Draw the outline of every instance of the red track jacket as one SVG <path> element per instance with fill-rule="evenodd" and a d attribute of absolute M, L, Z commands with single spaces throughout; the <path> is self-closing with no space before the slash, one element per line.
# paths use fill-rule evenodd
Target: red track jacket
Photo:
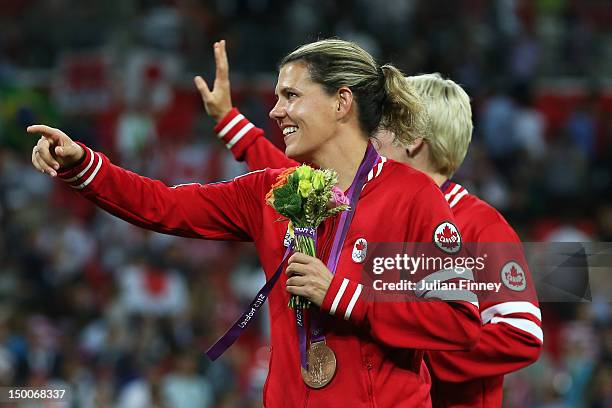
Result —
<path fill-rule="evenodd" d="M 294 313 L 287 306 L 289 296 L 285 289 L 286 274 L 281 277 L 269 296 L 271 323 L 271 353 L 269 373 L 264 390 L 264 406 L 271 407 L 411 407 L 430 406 L 430 379 L 423 358 L 424 350 L 464 350 L 474 346 L 482 328 L 477 307 L 468 302 L 373 302 L 369 288 L 361 284 L 362 266 L 351 259 L 353 248 L 360 237 L 372 242 L 431 242 L 434 229 L 443 222 L 452 222 L 453 216 L 440 190 L 427 176 L 404 165 L 382 159 L 372 169 L 365 185 L 340 256 L 338 267 L 321 308 L 329 317 L 324 324 L 327 343 L 337 356 L 337 371 L 330 384 L 319 390 L 309 389 L 301 379 L 298 343 Z M 85 147 L 86 155 L 82 163 L 61 173 L 60 178 L 103 209 L 138 226 L 164 233 L 188 237 L 222 240 L 254 241 L 264 270 L 268 278 L 274 273 L 284 253 L 283 239 L 287 228 L 287 222 L 278 222 L 278 215 L 263 199 L 281 171 L 267 169 L 247 174 L 228 182 L 204 185 L 195 183 L 171 187 L 115 166 L 102 154 Z M 327 259 L 338 219 L 338 215 L 323 223 L 319 230 L 317 251 L 321 259 Z"/>

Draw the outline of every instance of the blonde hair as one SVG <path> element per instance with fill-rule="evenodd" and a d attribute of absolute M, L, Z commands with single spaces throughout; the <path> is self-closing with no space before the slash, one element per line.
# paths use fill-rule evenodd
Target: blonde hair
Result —
<path fill-rule="evenodd" d="M 473 127 L 472 120 L 472 115 L 469 97 L 460 85 L 449 79 L 445 79 L 438 73 L 434 73 L 407 77 L 407 82 L 417 91 L 423 102 L 429 118 L 429 131 L 424 138 L 428 144 L 430 152 L 430 160 L 434 166 L 436 171 L 449 177 L 454 173 L 464 160 L 471 140 Z"/>
<path fill-rule="evenodd" d="M 416 91 L 406 84 L 405 78 L 399 70 L 390 64 L 379 66 L 373 57 L 356 43 L 335 39 L 326 39 L 300 46 L 281 60 L 280 67 L 292 62 L 301 61 L 306 63 L 312 81 L 319 84 L 331 95 L 344 86 L 348 87 L 353 93 L 358 109 L 359 121 L 363 130 L 370 136 L 381 126 L 393 132 L 398 143 L 406 145 L 422 135 L 427 130 L 427 116 Z"/>

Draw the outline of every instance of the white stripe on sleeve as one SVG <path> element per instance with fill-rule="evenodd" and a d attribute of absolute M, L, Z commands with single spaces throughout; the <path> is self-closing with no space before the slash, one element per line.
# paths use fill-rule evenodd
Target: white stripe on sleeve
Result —
<path fill-rule="evenodd" d="M 342 297 L 344 293 L 349 282 L 348 279 L 344 278 L 340 288 L 335 297 L 331 307 L 330 310 L 330 315 L 334 315 Z"/>
<path fill-rule="evenodd" d="M 231 120 L 218 134 L 218 138 L 223 138 L 237 123 L 243 119 L 245 117 L 241 114 L 239 114 Z"/>
<path fill-rule="evenodd" d="M 102 164 L 102 158 L 96 153 L 94 153 L 94 154 L 98 160 L 96 167 L 92 173 L 84 182 L 77 186 L 70 186 L 76 189 L 82 189 L 88 185 L 95 177 L 100 169 Z"/>
<path fill-rule="evenodd" d="M 90 160 L 87 166 L 80 172 L 74 177 L 67 179 L 63 179 L 64 181 L 69 183 L 77 180 L 85 174 L 91 167 L 94 161 L 94 156 L 95 156 L 92 150 L 88 147 L 87 148 L 91 155 Z"/>
<path fill-rule="evenodd" d="M 531 321 L 526 319 L 514 318 L 510 318 L 494 317 L 491 321 L 492 324 L 505 323 L 530 334 L 537 338 L 541 342 L 543 343 L 543 332 L 541 328 L 535 323 Z"/>
<path fill-rule="evenodd" d="M 253 124 L 249 122 L 226 144 L 226 148 L 230 149 L 250 130 L 255 127 L 254 126 Z"/>
<path fill-rule="evenodd" d="M 525 313 L 533 315 L 541 322 L 541 312 L 539 308 L 530 302 L 522 301 L 512 301 L 497 304 L 486 309 L 481 312 L 481 319 L 484 324 L 488 323 L 491 319 L 497 315 L 507 315 L 517 313 Z"/>
<path fill-rule="evenodd" d="M 363 286 L 362 284 L 358 284 L 357 288 L 354 293 L 350 301 L 344 317 L 344 320 L 348 320 L 357 301 L 360 294 L 361 294 Z"/>

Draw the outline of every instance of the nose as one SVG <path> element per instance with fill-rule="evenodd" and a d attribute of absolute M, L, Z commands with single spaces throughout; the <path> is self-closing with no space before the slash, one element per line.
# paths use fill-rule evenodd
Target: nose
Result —
<path fill-rule="evenodd" d="M 285 107 L 281 100 L 279 99 L 276 103 L 275 105 L 269 113 L 269 117 L 274 120 L 279 120 L 283 118 L 286 114 Z"/>

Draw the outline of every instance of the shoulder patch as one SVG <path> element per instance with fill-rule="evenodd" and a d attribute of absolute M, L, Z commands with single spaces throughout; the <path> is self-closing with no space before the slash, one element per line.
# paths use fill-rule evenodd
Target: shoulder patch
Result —
<path fill-rule="evenodd" d="M 449 253 L 453 254 L 458 252 L 461 248 L 461 237 L 459 232 L 455 225 L 450 222 L 446 221 L 439 224 L 435 229 L 433 235 L 433 241 L 436 246 L 443 251 Z"/>
<path fill-rule="evenodd" d="M 518 263 L 514 261 L 510 261 L 503 266 L 501 270 L 501 277 L 502 281 L 506 287 L 514 291 L 524 291 L 527 285 L 526 277 L 525 273 L 523 269 Z"/>
<path fill-rule="evenodd" d="M 365 238 L 360 238 L 355 241 L 354 246 L 352 252 L 352 260 L 357 263 L 362 263 L 365 261 L 367 254 L 367 248 L 368 244 Z"/>

